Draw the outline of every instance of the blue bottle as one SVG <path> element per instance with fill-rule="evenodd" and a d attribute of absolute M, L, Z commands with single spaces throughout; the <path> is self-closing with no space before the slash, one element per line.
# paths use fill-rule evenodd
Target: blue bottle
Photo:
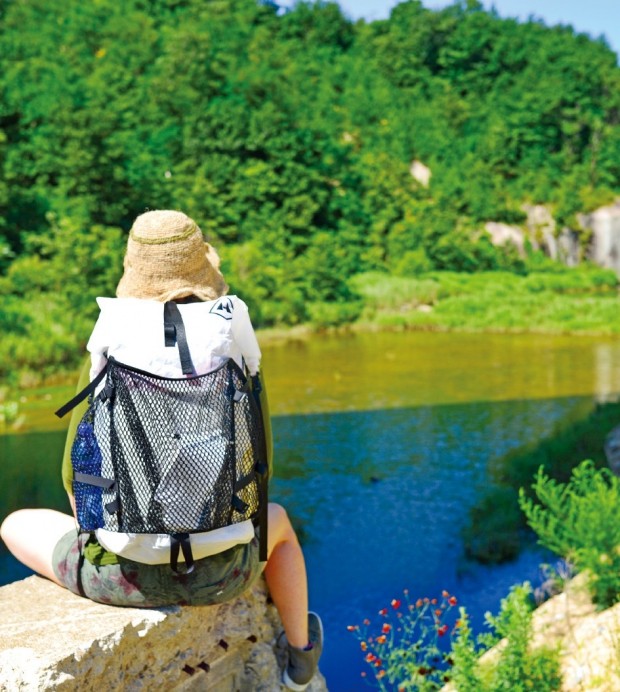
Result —
<path fill-rule="evenodd" d="M 78 426 L 71 452 L 71 459 L 74 472 L 83 473 L 95 476 L 101 476 L 102 462 L 101 452 L 95 436 L 92 422 L 83 419 Z M 94 530 L 104 526 L 102 488 L 74 480 L 73 485 L 78 522 L 82 530 Z"/>

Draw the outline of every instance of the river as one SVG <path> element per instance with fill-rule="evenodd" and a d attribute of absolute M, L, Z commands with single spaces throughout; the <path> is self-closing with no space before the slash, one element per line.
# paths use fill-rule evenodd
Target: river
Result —
<path fill-rule="evenodd" d="M 444 588 L 456 595 L 480 628 L 484 610 L 496 611 L 500 600 L 515 582 L 540 579 L 539 563 L 544 556 L 532 546 L 512 563 L 485 568 L 465 561 L 461 536 L 469 511 L 488 484 L 491 465 L 512 450 L 537 441 L 588 416 L 597 401 L 615 399 L 620 390 L 620 343 L 612 339 L 564 336 L 405 333 L 328 335 L 265 345 L 264 366 L 273 418 L 276 472 L 270 498 L 285 505 L 302 539 L 309 574 L 311 607 L 322 615 L 326 630 L 326 647 L 321 667 L 333 692 L 366 689 L 359 675 L 364 668 L 359 646 L 345 627 L 373 617 L 406 589 L 415 597 L 438 596 Z M 21 505 L 66 508 L 58 474 L 58 466 L 64 440 L 60 430 L 0 437 L 0 516 Z M 0 584 L 29 574 L 0 547 Z"/>

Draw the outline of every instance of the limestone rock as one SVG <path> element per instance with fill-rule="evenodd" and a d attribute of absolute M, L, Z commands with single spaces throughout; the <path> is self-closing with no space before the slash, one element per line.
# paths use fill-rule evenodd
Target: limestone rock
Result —
<path fill-rule="evenodd" d="M 579 221 L 584 227 L 590 229 L 592 233 L 592 238 L 588 254 L 589 259 L 601 266 L 613 269 L 616 273 L 620 274 L 620 200 L 614 204 L 600 208 L 589 214 L 579 215 Z"/>
<path fill-rule="evenodd" d="M 57 690 L 61 692 L 86 692 L 110 689 L 131 692 L 142 690 L 240 692 L 273 692 L 281 689 L 277 642 L 281 627 L 277 611 L 267 603 L 267 590 L 262 581 L 236 600 L 219 606 L 148 609 L 123 608 L 97 604 L 74 595 L 44 579 L 34 576 L 0 588 L 0 690 L 7 692 Z M 327 689 L 319 672 L 308 688 L 309 692 L 320 692 Z"/>
<path fill-rule="evenodd" d="M 603 611 L 597 611 L 590 598 L 586 588 L 585 575 L 579 575 L 568 584 L 564 592 L 554 597 L 539 607 L 535 613 L 533 646 L 561 644 L 561 665 L 563 682 L 562 687 L 563 692 L 575 692 L 586 689 L 590 692 L 620 690 L 620 669 L 618 665 L 618 645 L 620 641 L 620 604 Z"/>
<path fill-rule="evenodd" d="M 428 188 L 432 174 L 431 169 L 421 162 L 422 161 L 415 160 L 411 162 L 410 168 L 410 172 L 411 176 L 423 186 Z"/>
<path fill-rule="evenodd" d="M 549 209 L 544 205 L 524 205 L 523 208 L 527 216 L 526 224 L 530 240 L 535 249 L 542 249 L 547 255 L 553 259 L 557 259 L 556 225 L 555 221 Z"/>
<path fill-rule="evenodd" d="M 485 224 L 485 229 L 491 237 L 491 242 L 497 246 L 503 246 L 509 243 L 515 246 L 520 256 L 525 258 L 525 233 L 521 228 L 503 223 L 495 222 L 489 222 Z"/>

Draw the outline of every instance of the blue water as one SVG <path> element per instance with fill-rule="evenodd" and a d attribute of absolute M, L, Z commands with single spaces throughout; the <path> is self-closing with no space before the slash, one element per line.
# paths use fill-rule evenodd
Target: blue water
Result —
<path fill-rule="evenodd" d="M 319 611 L 325 625 L 326 645 L 321 667 L 331 691 L 367 689 L 359 674 L 365 668 L 358 643 L 346 629 L 347 624 L 360 624 L 365 617 L 372 619 L 407 587 L 412 597 L 438 597 L 444 588 L 454 594 L 470 613 L 476 627 L 481 629 L 485 610 L 495 611 L 512 584 L 526 580 L 539 584 L 542 553 L 531 548 L 513 563 L 491 568 L 465 563 L 460 533 L 467 520 L 468 511 L 487 483 L 489 466 L 508 451 L 544 436 L 557 423 L 583 417 L 591 408 L 591 400 L 580 398 L 427 407 L 381 411 L 279 417 L 274 420 L 274 434 L 277 441 L 277 468 L 271 498 L 285 505 L 301 535 L 309 574 L 311 609 Z"/>
<path fill-rule="evenodd" d="M 496 611 L 500 600 L 515 582 L 539 579 L 538 565 L 542 557 L 535 549 L 525 551 L 516 562 L 491 569 L 465 563 L 460 533 L 467 520 L 468 511 L 488 483 L 489 469 L 507 452 L 549 434 L 556 425 L 584 418 L 593 407 L 592 397 L 568 397 L 542 400 L 426 406 L 388 410 L 281 416 L 273 418 L 276 453 L 276 471 L 270 498 L 285 505 L 302 540 L 309 574 L 311 607 L 322 615 L 326 632 L 326 646 L 321 666 L 330 690 L 348 692 L 366 688 L 359 675 L 364 666 L 358 644 L 345 627 L 375 616 L 407 587 L 414 598 L 438 596 L 444 588 L 457 596 L 481 628 L 484 610 Z M 0 516 L 20 506 L 45 506 L 68 510 L 59 478 L 59 462 L 64 442 L 64 433 L 42 433 L 25 436 L 0 436 Z M 0 583 L 6 583 L 30 574 L 0 547 Z"/>

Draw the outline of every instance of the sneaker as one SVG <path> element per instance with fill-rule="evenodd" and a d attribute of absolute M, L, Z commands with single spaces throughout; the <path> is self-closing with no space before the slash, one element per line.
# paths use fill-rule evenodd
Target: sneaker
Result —
<path fill-rule="evenodd" d="M 288 645 L 288 664 L 283 674 L 283 683 L 290 690 L 297 692 L 303 692 L 308 687 L 318 668 L 318 664 L 323 648 L 323 626 L 320 618 L 315 612 L 308 612 L 308 626 L 309 638 L 312 648 L 305 650 Z"/>

